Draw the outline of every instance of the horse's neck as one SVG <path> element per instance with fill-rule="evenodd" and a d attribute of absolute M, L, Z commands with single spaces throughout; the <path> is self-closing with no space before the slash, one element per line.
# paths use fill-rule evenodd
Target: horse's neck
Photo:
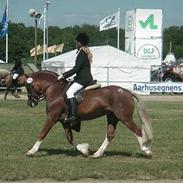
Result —
<path fill-rule="evenodd" d="M 41 87 L 43 91 L 44 89 L 44 91 L 48 89 L 49 87 L 53 86 L 53 84 L 57 81 L 50 81 L 50 82 L 45 79 L 46 80 L 41 80 L 40 84 L 41 82 Z"/>

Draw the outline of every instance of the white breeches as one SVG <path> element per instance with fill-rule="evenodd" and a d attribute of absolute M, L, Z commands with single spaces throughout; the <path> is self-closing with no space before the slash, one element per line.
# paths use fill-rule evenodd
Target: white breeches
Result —
<path fill-rule="evenodd" d="M 14 73 L 13 75 L 13 79 L 16 79 L 19 75 L 20 74 Z"/>
<path fill-rule="evenodd" d="M 73 95 L 78 91 L 84 87 L 78 83 L 74 82 L 69 88 L 66 93 L 68 99 L 76 97 Z"/>

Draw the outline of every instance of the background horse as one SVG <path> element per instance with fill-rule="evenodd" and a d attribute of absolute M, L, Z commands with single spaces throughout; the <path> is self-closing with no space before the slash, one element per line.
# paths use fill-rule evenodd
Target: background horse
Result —
<path fill-rule="evenodd" d="M 151 142 L 153 137 L 151 124 L 149 120 L 148 115 L 144 107 L 143 101 L 135 94 L 125 89 L 118 86 L 107 86 L 101 88 L 85 91 L 85 95 L 84 99 L 78 106 L 78 115 L 81 120 L 89 120 L 106 115 L 107 117 L 107 131 L 106 136 L 102 145 L 98 149 L 92 156 L 92 157 L 96 158 L 102 156 L 104 152 L 108 145 L 114 137 L 116 128 L 119 121 L 123 122 L 133 133 L 137 138 L 141 149 L 145 154 L 150 156 L 152 155 L 151 146 Z M 40 72 L 33 73 L 30 78 L 27 79 L 27 83 L 26 87 L 28 92 L 28 99 L 27 103 L 32 107 L 37 106 L 42 95 L 44 95 L 46 101 L 46 105 L 47 119 L 42 130 L 39 135 L 38 139 L 34 145 L 27 153 L 27 155 L 34 155 L 38 151 L 41 144 L 46 135 L 56 122 L 62 120 L 62 122 L 68 142 L 75 147 L 79 151 L 85 155 L 89 155 L 89 144 L 85 143 L 83 144 L 79 144 L 74 141 L 70 125 L 66 122 L 64 120 L 67 115 L 67 106 L 64 100 L 64 96 L 65 88 L 69 83 L 65 80 L 57 80 L 58 75 L 52 72 L 44 71 L 38 71 Z M 139 127 L 135 124 L 133 120 L 133 116 L 135 104 L 134 98 L 136 99 L 138 106 L 138 112 L 140 119 L 141 123 L 141 127 Z"/>
<path fill-rule="evenodd" d="M 13 96 L 16 96 L 14 97 L 19 98 L 18 93 L 17 95 L 17 90 L 14 90 L 13 92 L 11 89 L 12 85 L 12 73 L 8 73 L 0 76 L 1 82 L 6 87 L 5 91 L 4 100 L 6 100 L 8 93 L 11 91 Z M 28 78 L 28 75 L 24 74 L 20 76 L 18 76 L 17 81 L 18 87 L 25 86 L 27 78 Z"/>

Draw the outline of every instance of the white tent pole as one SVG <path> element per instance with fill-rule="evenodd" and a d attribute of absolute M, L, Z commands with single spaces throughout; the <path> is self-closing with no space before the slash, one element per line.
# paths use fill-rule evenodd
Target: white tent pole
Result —
<path fill-rule="evenodd" d="M 44 23 L 43 21 L 44 24 L 43 27 L 44 25 L 43 30 L 43 62 L 45 60 L 46 48 L 46 32 L 45 34 L 46 26 L 46 4 L 44 7 L 43 15 L 43 19 Z"/>
<path fill-rule="evenodd" d="M 6 35 L 6 63 L 8 63 L 8 32 Z M 7 1 L 7 7 L 6 11 L 7 23 L 9 21 L 8 14 L 8 7 L 9 9 L 8 4 L 8 0 Z M 9 30 L 8 31 L 9 33 Z"/>
<path fill-rule="evenodd" d="M 120 8 L 118 8 L 118 20 L 117 33 L 117 49 L 119 49 L 119 38 L 120 34 L 119 36 L 120 30 Z"/>

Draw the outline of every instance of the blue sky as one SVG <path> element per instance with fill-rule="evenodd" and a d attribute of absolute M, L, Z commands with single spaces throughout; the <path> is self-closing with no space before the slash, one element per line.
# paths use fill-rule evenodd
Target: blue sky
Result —
<path fill-rule="evenodd" d="M 62 27 L 77 25 L 81 25 L 85 23 L 93 25 L 98 25 L 99 21 L 108 15 L 115 13 L 120 7 L 121 13 L 121 28 L 124 28 L 125 18 L 125 11 L 138 8 L 163 9 L 163 27 L 168 27 L 174 25 L 178 26 L 183 25 L 183 0 L 89 0 L 50 0 L 51 4 L 49 5 L 48 16 L 48 24 L 50 25 Z M 28 14 L 28 10 L 32 8 L 35 9 L 41 13 L 43 10 L 45 0 L 9 0 L 9 19 L 13 22 L 17 22 L 15 23 L 21 22 L 28 26 L 33 26 L 34 22 L 32 18 L 30 18 Z M 5 9 L 6 0 L 0 0 L 0 20 Z"/>

